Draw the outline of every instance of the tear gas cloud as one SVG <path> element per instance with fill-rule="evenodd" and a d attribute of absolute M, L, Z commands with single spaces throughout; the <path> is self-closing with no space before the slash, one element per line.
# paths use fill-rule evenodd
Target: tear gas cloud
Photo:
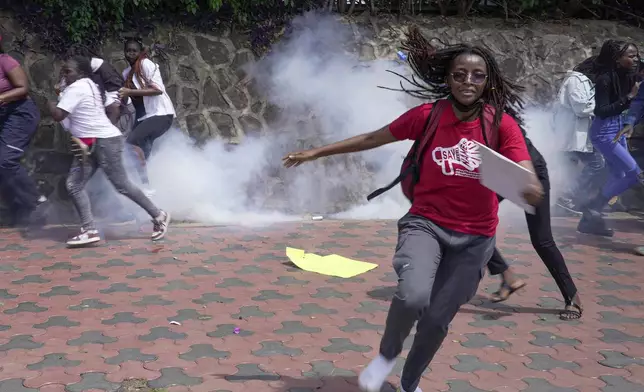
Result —
<path fill-rule="evenodd" d="M 281 168 L 281 157 L 287 152 L 335 141 L 380 128 L 420 102 L 403 93 L 383 89 L 378 86 L 398 88 L 402 79 L 387 70 L 407 75 L 411 72 L 406 64 L 396 59 L 361 62 L 351 48 L 338 44 L 353 42 L 356 27 L 341 22 L 332 16 L 309 13 L 295 19 L 291 33 L 276 46 L 271 54 L 258 61 L 249 71 L 269 100 L 283 109 L 278 121 L 258 137 L 245 139 L 235 148 L 229 150 L 221 140 L 213 140 L 198 148 L 186 134 L 174 129 L 156 142 L 154 152 L 148 164 L 150 180 L 157 193 L 154 198 L 162 208 L 169 210 L 175 218 L 210 224 L 232 224 L 253 225 L 300 219 L 308 212 L 346 219 L 398 219 L 409 209 L 409 203 L 397 188 L 368 203 L 365 198 L 369 192 L 390 183 L 398 174 L 402 160 L 412 142 L 400 142 L 356 155 L 349 160 L 329 158 L 287 170 Z M 526 114 L 529 135 L 549 161 L 555 158 L 552 142 L 549 112 L 531 108 Z M 523 213 L 517 208 L 505 202 L 501 210 L 503 223 L 513 219 L 523 220 Z M 94 197 L 101 197 L 106 193 L 96 190 L 107 185 L 104 179 L 96 178 L 92 183 Z M 140 210 L 128 201 L 123 201 L 124 208 L 140 214 Z"/>

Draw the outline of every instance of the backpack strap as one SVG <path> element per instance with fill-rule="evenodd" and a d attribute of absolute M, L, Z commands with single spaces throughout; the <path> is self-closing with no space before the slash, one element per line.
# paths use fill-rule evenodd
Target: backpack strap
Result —
<path fill-rule="evenodd" d="M 449 102 L 446 100 L 440 100 L 435 102 L 427 118 L 422 137 L 415 141 L 409 154 L 405 159 L 411 158 L 413 163 L 404 170 L 388 185 L 382 188 L 376 190 L 367 196 L 367 200 L 369 201 L 390 190 L 402 181 L 407 176 L 411 174 L 422 161 L 423 153 L 424 151 L 431 142 L 438 126 L 439 120 L 442 113 L 446 106 Z"/>

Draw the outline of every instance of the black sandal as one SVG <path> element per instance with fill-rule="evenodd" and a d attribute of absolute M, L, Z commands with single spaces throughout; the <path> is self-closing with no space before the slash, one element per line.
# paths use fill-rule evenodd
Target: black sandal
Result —
<path fill-rule="evenodd" d="M 493 303 L 497 303 L 506 301 L 510 296 L 527 285 L 527 283 L 522 281 L 519 285 L 513 287 L 508 284 L 504 281 L 501 285 L 499 290 L 492 294 L 491 300 Z"/>
<path fill-rule="evenodd" d="M 566 321 L 579 320 L 582 316 L 583 312 L 583 308 L 579 305 L 575 303 L 570 303 L 572 304 L 566 305 L 565 310 L 560 313 L 560 319 Z"/>

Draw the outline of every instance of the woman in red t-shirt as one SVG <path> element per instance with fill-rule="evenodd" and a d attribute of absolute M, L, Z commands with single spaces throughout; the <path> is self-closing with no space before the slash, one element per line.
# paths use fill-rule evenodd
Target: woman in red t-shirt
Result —
<path fill-rule="evenodd" d="M 497 62 L 485 48 L 462 45 L 451 46 L 437 50 L 413 27 L 408 34 L 405 47 L 410 50 L 409 59 L 416 77 L 425 83 L 413 92 L 431 100 L 448 99 L 447 105 L 441 104 L 442 111 L 433 137 L 422 154 L 419 180 L 413 188 L 413 201 L 410 211 L 398 223 L 398 242 L 392 264 L 399 278 L 397 292 L 392 301 L 378 356 L 360 373 L 359 386 L 363 391 L 378 392 L 391 372 L 414 323 L 418 321 L 417 332 L 402 373 L 401 391 L 418 392 L 421 376 L 446 337 L 449 325 L 462 305 L 468 302 L 474 295 L 495 247 L 495 233 L 498 222 L 498 203 L 496 194 L 483 186 L 479 180 L 480 157 L 475 142 L 486 143 L 486 111 L 493 111 L 492 129 L 497 137 L 496 149 L 500 154 L 535 173 L 518 121 L 522 102 L 518 95 L 522 88 L 506 79 L 500 72 Z M 283 158 L 285 166 L 289 167 L 330 155 L 368 150 L 400 140 L 417 140 L 423 137 L 428 118 L 435 104 L 424 104 L 410 110 L 388 125 L 378 130 L 329 145 L 305 151 L 290 153 Z M 532 185 L 523 193 L 527 202 L 535 206 L 541 201 L 543 190 L 535 174 Z"/>

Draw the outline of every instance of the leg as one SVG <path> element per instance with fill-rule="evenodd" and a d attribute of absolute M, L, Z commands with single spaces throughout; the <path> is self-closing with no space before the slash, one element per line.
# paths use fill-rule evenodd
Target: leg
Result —
<path fill-rule="evenodd" d="M 547 179 L 542 179 L 542 184 L 544 191 L 544 197 L 541 203 L 535 210 L 535 215 L 526 214 L 526 219 L 531 240 L 534 248 L 548 269 L 551 275 L 554 279 L 563 297 L 567 307 L 574 303 L 581 309 L 581 303 L 577 294 L 577 289 L 568 270 L 564 259 L 553 238 L 551 226 L 549 193 L 550 195 L 550 187 Z M 581 310 L 578 315 L 581 316 Z"/>
<path fill-rule="evenodd" d="M 21 160 L 35 133 L 40 119 L 39 112 L 32 100 L 28 100 L 18 103 L 10 104 L 0 126 L 0 177 L 2 181 L 3 192 L 13 211 L 23 215 L 31 213 L 38 204 L 41 195 L 36 184 L 21 164 Z"/>
<path fill-rule="evenodd" d="M 397 291 L 392 300 L 387 318 L 385 331 L 380 346 L 379 356 L 366 367 L 359 377 L 359 384 L 362 389 L 368 392 L 378 392 L 387 377 L 394 367 L 395 359 L 402 350 L 403 342 L 409 334 L 414 323 L 429 305 L 434 279 L 438 269 L 442 254 L 439 235 L 433 229 L 434 225 L 426 219 L 413 215 L 408 214 L 398 222 L 399 231 L 398 242 L 393 260 L 394 269 L 399 277 Z"/>
<path fill-rule="evenodd" d="M 85 188 L 86 185 L 94 173 L 96 169 L 93 159 L 89 157 L 83 162 L 80 157 L 75 156 L 66 180 L 66 188 L 79 215 L 81 222 L 81 232 L 97 229 L 95 228 L 90 201 Z"/>
<path fill-rule="evenodd" d="M 122 155 L 124 146 L 122 135 L 114 138 L 97 139 L 96 144 L 95 152 L 97 156 L 99 166 L 103 169 L 108 179 L 119 193 L 127 197 L 142 208 L 153 218 L 154 228 L 152 238 L 156 240 L 163 238 L 166 234 L 169 222 L 169 215 L 156 207 L 143 193 L 140 189 L 133 185 L 127 176 L 123 163 L 123 159 Z"/>
<path fill-rule="evenodd" d="M 401 381 L 401 387 L 406 391 L 416 391 L 423 373 L 440 347 L 448 332 L 448 328 L 461 306 L 470 301 L 477 291 L 486 264 L 492 254 L 495 243 L 494 238 L 468 235 L 450 232 L 450 240 L 440 264 L 432 291 L 431 302 L 427 311 L 423 313 L 418 323 L 416 335 L 402 372 Z"/>
<path fill-rule="evenodd" d="M 513 269 L 508 265 L 497 247 L 495 247 L 491 258 L 487 265 L 490 275 L 502 275 L 502 282 L 500 288 L 492 296 L 492 302 L 502 302 L 508 299 L 513 294 L 527 285 L 525 282 L 515 276 Z"/>
<path fill-rule="evenodd" d="M 590 195 L 595 191 L 598 180 L 604 170 L 605 164 L 604 159 L 599 151 L 596 150 L 588 153 L 578 153 L 580 159 L 584 166 L 578 178 L 577 183 L 572 192 L 574 205 L 579 206 L 585 204 L 588 200 Z"/>
<path fill-rule="evenodd" d="M 127 143 L 135 147 L 134 149 L 139 162 L 138 171 L 143 183 L 147 185 L 149 182 L 146 169 L 145 164 L 151 153 L 154 140 L 166 133 L 170 129 L 173 120 L 172 116 L 155 116 L 146 119 L 138 123 L 132 131 L 127 135 Z"/>

